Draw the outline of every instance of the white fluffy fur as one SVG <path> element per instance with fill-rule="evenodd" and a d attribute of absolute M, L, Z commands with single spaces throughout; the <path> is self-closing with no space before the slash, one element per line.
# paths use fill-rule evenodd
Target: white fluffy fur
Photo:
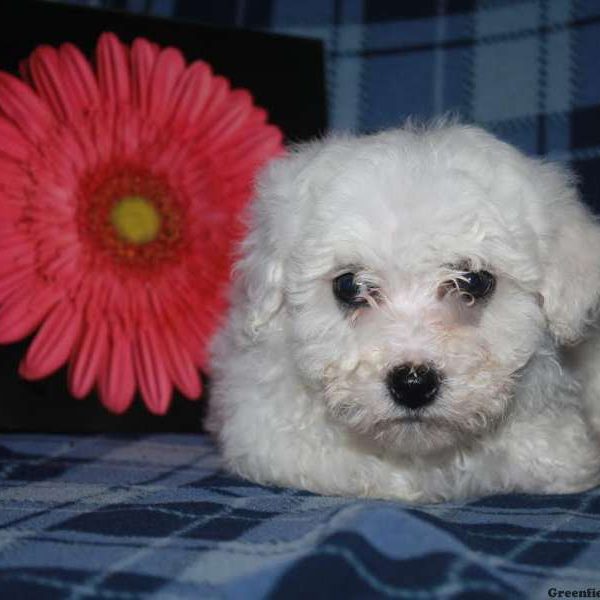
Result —
<path fill-rule="evenodd" d="M 214 381 L 208 427 L 217 436 L 228 468 L 254 481 L 295 486 L 326 494 L 356 495 L 427 502 L 500 492 L 569 493 L 600 484 L 600 440 L 591 423 L 600 428 L 600 337 L 593 329 L 600 297 L 600 228 L 579 200 L 570 174 L 558 166 L 529 158 L 478 128 L 447 123 L 424 128 L 411 126 L 367 137 L 335 137 L 301 147 L 271 165 L 260 181 L 250 220 L 250 232 L 239 261 L 229 317 L 213 348 Z M 410 422 L 406 410 L 392 403 L 383 382 L 389 368 L 409 362 L 435 364 L 446 376 L 438 399 L 425 410 L 422 422 Z M 382 300 L 349 318 L 332 294 L 332 279 L 350 265 L 381 288 Z M 497 287 L 489 300 L 469 307 L 455 294 L 439 295 L 439 285 L 456 275 L 454 265 L 467 261 L 474 269 L 483 267 L 497 275 Z"/>

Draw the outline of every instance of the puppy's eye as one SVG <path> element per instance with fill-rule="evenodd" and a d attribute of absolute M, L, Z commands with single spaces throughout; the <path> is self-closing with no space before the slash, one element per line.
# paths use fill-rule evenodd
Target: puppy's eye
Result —
<path fill-rule="evenodd" d="M 365 295 L 369 292 L 364 283 L 358 283 L 355 273 L 347 272 L 335 278 L 332 284 L 333 292 L 338 301 L 347 306 L 357 306 L 367 304 Z"/>
<path fill-rule="evenodd" d="M 495 287 L 495 277 L 488 271 L 483 270 L 481 271 L 473 271 L 464 273 L 456 280 L 457 286 L 460 291 L 464 292 L 472 297 L 476 300 L 482 299 L 490 295 L 493 291 Z"/>
<path fill-rule="evenodd" d="M 452 289 L 456 289 L 467 304 L 473 304 L 478 301 L 488 297 L 493 293 L 496 283 L 496 279 L 494 275 L 484 269 L 480 271 L 468 271 L 462 272 L 453 279 L 444 283 L 441 288 L 444 293 Z"/>

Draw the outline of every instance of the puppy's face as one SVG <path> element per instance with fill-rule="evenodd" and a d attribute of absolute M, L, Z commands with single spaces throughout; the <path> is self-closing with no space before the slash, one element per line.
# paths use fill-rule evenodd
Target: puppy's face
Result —
<path fill-rule="evenodd" d="M 286 297 L 286 326 L 295 364 L 307 386 L 327 408 L 329 416 L 362 439 L 397 454 L 427 454 L 464 443 L 487 432 L 511 413 L 515 383 L 527 368 L 529 359 L 547 341 L 547 326 L 542 307 L 540 254 L 544 235 L 531 224 L 539 222 L 539 204 L 528 178 L 528 166 L 502 145 L 485 156 L 463 139 L 424 139 L 408 133 L 392 148 L 376 141 L 332 159 L 329 171 L 305 191 L 311 200 L 284 270 Z"/>

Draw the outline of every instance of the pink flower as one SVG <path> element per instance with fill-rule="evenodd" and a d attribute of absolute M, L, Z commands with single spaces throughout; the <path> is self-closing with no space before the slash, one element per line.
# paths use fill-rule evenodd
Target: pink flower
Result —
<path fill-rule="evenodd" d="M 255 107 L 247 90 L 231 90 L 226 79 L 213 75 L 209 66 L 200 60 L 187 66 L 179 50 L 160 47 L 140 37 L 129 48 L 108 32 L 100 37 L 96 52 L 96 72 L 75 46 L 39 47 L 21 66 L 25 82 L 0 71 L 0 343 L 11 343 L 37 332 L 20 366 L 20 374 L 29 379 L 43 378 L 69 362 L 69 387 L 74 397 L 85 397 L 96 385 L 103 403 L 112 412 L 126 411 L 138 389 L 151 412 L 165 414 L 175 385 L 188 398 L 198 398 L 202 388 L 197 369 L 206 365 L 206 347 L 224 309 L 234 246 L 244 231 L 237 218 L 249 199 L 254 173 L 271 157 L 281 152 L 281 134 L 277 128 L 266 124 L 266 112 Z"/>

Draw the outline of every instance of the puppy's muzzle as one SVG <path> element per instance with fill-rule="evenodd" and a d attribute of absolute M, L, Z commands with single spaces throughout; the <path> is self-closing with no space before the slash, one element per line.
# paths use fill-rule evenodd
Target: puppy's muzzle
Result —
<path fill-rule="evenodd" d="M 389 371 L 386 377 L 386 383 L 390 396 L 396 404 L 413 410 L 421 408 L 433 402 L 439 390 L 441 382 L 441 374 L 430 365 L 422 365 L 404 364 L 396 367 Z"/>

